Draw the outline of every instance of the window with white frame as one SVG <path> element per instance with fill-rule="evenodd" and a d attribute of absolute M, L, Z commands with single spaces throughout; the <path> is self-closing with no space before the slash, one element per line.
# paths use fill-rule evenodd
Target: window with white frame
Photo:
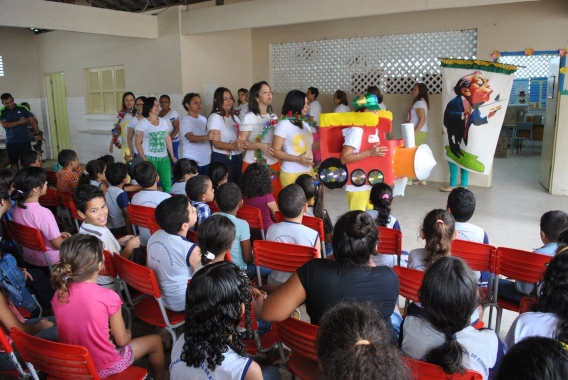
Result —
<path fill-rule="evenodd" d="M 357 94 L 364 93 L 369 85 L 377 85 L 383 93 L 398 94 L 409 94 L 415 82 L 424 82 L 432 93 L 442 93 L 442 82 L 440 66 L 440 58 L 452 58 L 475 59 L 477 51 L 477 29 L 440 32 L 382 36 L 276 44 L 271 45 L 272 62 L 271 66 L 273 89 L 277 93 L 285 93 L 294 89 L 305 89 L 310 86 L 316 87 L 323 93 L 332 94 L 338 89 Z"/>
<path fill-rule="evenodd" d="M 2 56 L 0 56 L 0 76 L 4 76 L 4 70 Z"/>
<path fill-rule="evenodd" d="M 110 67 L 105 67 L 86 69 L 87 78 L 88 98 L 89 112 L 97 114 L 116 114 L 121 108 L 122 96 L 126 90 L 125 85 L 124 66 L 112 66 Z"/>

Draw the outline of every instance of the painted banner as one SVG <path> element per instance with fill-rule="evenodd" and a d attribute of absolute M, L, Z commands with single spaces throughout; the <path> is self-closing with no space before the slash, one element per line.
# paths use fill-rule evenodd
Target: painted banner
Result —
<path fill-rule="evenodd" d="M 491 168 L 496 146 L 500 133 L 511 92 L 516 66 L 507 65 L 493 62 L 477 60 L 441 59 L 443 84 L 442 101 L 444 132 L 444 157 L 448 160 L 467 170 L 488 175 Z"/>

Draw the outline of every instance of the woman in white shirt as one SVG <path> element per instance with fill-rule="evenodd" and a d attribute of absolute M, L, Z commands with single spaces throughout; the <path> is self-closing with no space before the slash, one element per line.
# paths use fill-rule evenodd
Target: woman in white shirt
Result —
<path fill-rule="evenodd" d="M 167 123 L 164 119 L 158 117 L 160 108 L 159 107 L 158 100 L 154 97 L 148 97 L 144 103 L 142 114 L 145 118 L 140 120 L 136 126 L 136 145 L 139 155 L 143 160 L 151 162 L 157 170 L 159 176 L 163 191 L 167 193 L 171 192 L 171 166 L 170 159 L 175 163 L 177 160 L 173 152 L 172 142 L 170 136 Z M 168 160 L 168 153 L 170 158 Z"/>
<path fill-rule="evenodd" d="M 146 96 L 141 96 L 135 99 L 135 108 L 136 112 L 135 115 L 130 122 L 127 127 L 128 128 L 127 135 L 127 144 L 131 153 L 129 157 L 125 157 L 127 162 L 133 158 L 139 156 L 135 143 L 135 128 L 139 121 L 143 119 L 142 112 L 144 103 L 147 98 Z"/>
<path fill-rule="evenodd" d="M 179 134 L 180 125 L 179 114 L 174 110 L 170 108 L 171 101 L 169 95 L 163 94 L 165 95 L 160 96 L 159 101 L 161 109 L 158 116 L 164 119 L 170 124 L 168 124 L 170 136 L 175 157 L 178 158 L 179 144 L 180 143 Z"/>
<path fill-rule="evenodd" d="M 219 130 L 213 130 L 207 131 L 207 120 L 204 116 L 200 115 L 202 109 L 202 105 L 200 95 L 196 93 L 187 93 L 182 101 L 184 109 L 189 113 L 181 120 L 180 132 L 183 137 L 183 157 L 196 161 L 199 167 L 198 174 L 203 175 L 208 175 L 208 170 L 211 159 L 211 141 L 219 141 Z"/>
<path fill-rule="evenodd" d="M 239 140 L 239 126 L 240 122 L 239 118 L 234 115 L 233 110 L 234 100 L 229 89 L 222 87 L 218 87 L 214 94 L 214 104 L 210 115 L 207 122 L 207 131 L 215 130 L 219 131 L 220 139 L 212 142 L 213 145 L 211 157 L 211 162 L 224 162 L 227 166 L 229 171 L 228 181 L 238 183 L 242 173 L 242 150 L 247 148 L 247 140 Z"/>
<path fill-rule="evenodd" d="M 313 139 L 311 128 L 306 117 L 309 107 L 306 94 L 298 90 L 292 90 L 286 96 L 282 110 L 283 118 L 276 125 L 272 147 L 274 151 L 273 156 L 282 161 L 280 175 L 280 180 L 282 187 L 295 183 L 295 181 L 300 175 L 305 174 L 314 175 L 313 168 L 313 153 L 312 151 Z"/>
<path fill-rule="evenodd" d="M 348 104 L 347 97 L 347 96 L 345 92 L 341 90 L 337 90 L 334 94 L 334 96 L 333 100 L 336 107 L 333 113 L 349 112 L 351 111 Z"/>
<path fill-rule="evenodd" d="M 412 94 L 414 101 L 412 107 L 409 109 L 407 123 L 414 123 L 415 145 L 418 146 L 424 144 L 426 139 L 428 130 L 427 117 L 429 106 L 429 102 L 428 89 L 426 85 L 422 83 L 417 83 L 413 86 L 411 94 Z M 426 181 L 421 181 L 416 179 L 411 182 L 409 180 L 408 184 L 417 184 L 426 185 Z"/>
<path fill-rule="evenodd" d="M 244 88 L 240 88 L 238 91 L 238 96 L 237 105 L 234 110 L 234 115 L 238 116 L 241 120 L 248 112 L 248 102 L 249 92 L 248 90 Z"/>
<path fill-rule="evenodd" d="M 277 121 L 277 117 L 272 111 L 272 92 L 270 87 L 267 82 L 262 81 L 253 85 L 250 90 L 249 111 L 247 114 L 242 116 L 240 130 L 239 139 L 248 141 L 247 150 L 243 159 L 243 164 L 242 169 L 243 173 L 250 164 L 257 162 L 267 168 L 271 175 L 273 187 L 273 195 L 276 197 L 282 187 L 279 178 L 279 174 L 281 169 L 279 161 L 273 156 L 274 150 L 272 147 L 275 126 Z"/>

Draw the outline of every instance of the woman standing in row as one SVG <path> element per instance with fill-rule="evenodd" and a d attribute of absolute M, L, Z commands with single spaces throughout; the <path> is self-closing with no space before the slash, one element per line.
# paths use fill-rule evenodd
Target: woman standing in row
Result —
<path fill-rule="evenodd" d="M 133 92 L 125 92 L 122 97 L 122 107 L 120 112 L 119 112 L 117 120 L 112 131 L 113 135 L 109 148 L 109 152 L 113 154 L 113 147 L 115 146 L 122 150 L 122 157 L 123 159 L 131 154 L 128 146 L 125 141 L 127 137 L 127 126 L 135 114 L 134 103 L 135 105 L 135 98 Z"/>
<path fill-rule="evenodd" d="M 180 141 L 179 136 L 179 130 L 180 126 L 179 115 L 176 111 L 170 108 L 171 101 L 169 95 L 163 94 L 165 95 L 160 96 L 159 101 L 161 109 L 158 116 L 165 119 L 169 124 L 168 126 L 174 154 L 175 157 L 178 158 L 179 145 Z"/>
<path fill-rule="evenodd" d="M 221 138 L 217 141 L 212 141 L 213 146 L 211 157 L 211 162 L 222 162 L 226 164 L 229 170 L 228 182 L 239 182 L 242 172 L 242 150 L 247 148 L 247 140 L 239 140 L 239 126 L 240 122 L 239 118 L 235 116 L 233 110 L 234 100 L 229 89 L 222 87 L 218 87 L 214 94 L 214 104 L 210 115 L 207 122 L 207 131 L 218 130 Z"/>
<path fill-rule="evenodd" d="M 416 83 L 413 87 L 411 94 L 412 94 L 414 101 L 412 106 L 409 111 L 407 122 L 414 124 L 415 145 L 419 146 L 425 143 L 427 136 L 428 129 L 427 120 L 429 105 L 428 87 L 423 83 Z M 412 182 L 408 181 L 408 185 L 417 184 L 426 185 L 426 181 L 421 181 L 415 178 Z"/>
<path fill-rule="evenodd" d="M 130 161 L 133 157 L 138 157 L 138 152 L 135 143 L 135 128 L 139 121 L 143 119 L 142 112 L 145 100 L 148 98 L 144 96 L 141 96 L 135 99 L 135 116 L 131 120 L 127 127 L 127 142 L 130 152 L 130 156 L 125 156 L 126 162 Z"/>
<path fill-rule="evenodd" d="M 276 197 L 282 187 L 279 180 L 280 168 L 280 163 L 274 156 L 274 150 L 272 147 L 274 135 L 274 127 L 277 121 L 277 117 L 272 111 L 272 92 L 270 87 L 267 82 L 262 81 L 253 85 L 250 90 L 250 99 L 248 105 L 249 112 L 243 116 L 242 122 L 240 128 L 239 140 L 248 141 L 247 146 L 247 150 L 244 157 L 242 169 L 243 173 L 250 164 L 257 162 L 267 168 L 271 175 L 273 190 L 273 195 Z"/>
<path fill-rule="evenodd" d="M 168 126 L 166 121 L 158 116 L 160 110 L 158 100 L 154 97 L 148 97 L 144 103 L 142 114 L 144 118 L 137 123 L 136 130 L 136 145 L 138 153 L 143 160 L 151 162 L 155 166 L 161 181 L 163 191 L 169 193 L 171 189 L 171 166 L 170 159 L 175 163 L 177 160 L 173 152 L 172 142 L 169 132 Z M 168 153 L 170 158 L 168 160 Z"/>

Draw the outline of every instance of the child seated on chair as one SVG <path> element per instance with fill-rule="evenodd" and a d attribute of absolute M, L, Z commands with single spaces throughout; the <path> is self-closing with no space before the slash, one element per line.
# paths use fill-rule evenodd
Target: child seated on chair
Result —
<path fill-rule="evenodd" d="M 187 181 L 198 174 L 199 167 L 195 161 L 187 158 L 180 158 L 174 165 L 173 173 L 175 177 L 176 181 L 172 186 L 170 193 L 171 195 L 177 194 L 186 195 L 185 189 Z"/>
<path fill-rule="evenodd" d="M 156 207 L 156 221 L 161 228 L 150 237 L 147 247 L 147 266 L 154 271 L 160 288 L 162 292 L 162 297 L 165 308 L 182 313 L 185 309 L 185 293 L 188 281 L 193 277 L 190 261 L 195 257 L 202 257 L 199 247 L 186 239 L 187 232 L 196 222 L 196 213 L 194 208 L 186 197 L 182 195 L 173 195 L 172 197 L 164 200 Z"/>
<path fill-rule="evenodd" d="M 270 366 L 263 369 L 245 352 L 238 331 L 239 324 L 244 315 L 246 332 L 251 334 L 250 306 L 252 295 L 249 281 L 245 273 L 232 263 L 226 262 L 217 262 L 206 266 L 197 272 L 188 286 L 184 300 L 187 307 L 183 333 L 174 344 L 171 355 L 171 363 L 169 367 L 171 380 L 193 379 L 199 380 L 217 379 L 274 380 L 281 379 L 277 368 Z"/>
<path fill-rule="evenodd" d="M 79 232 L 97 237 L 103 244 L 103 249 L 110 251 L 112 253 L 118 253 L 129 259 L 133 249 L 139 247 L 139 238 L 132 235 L 127 235 L 117 240 L 112 233 L 107 227 L 108 210 L 102 190 L 90 184 L 78 185 L 78 187 L 73 195 L 73 200 L 76 206 L 79 216 L 85 220 L 80 227 Z M 97 282 L 98 284 L 114 290 L 114 280 L 108 276 L 99 276 Z"/>
<path fill-rule="evenodd" d="M 291 244 L 308 246 L 316 248 L 319 257 L 321 253 L 321 246 L 318 232 L 308 227 L 301 224 L 303 216 L 307 209 L 306 198 L 304 192 L 300 186 L 296 184 L 290 184 L 281 190 L 278 196 L 278 202 L 281 212 L 284 217 L 284 221 L 272 225 L 268 230 L 266 238 L 269 241 L 281 242 Z M 268 285 L 280 285 L 287 281 L 293 273 L 273 270 L 268 277 Z M 274 291 L 274 287 L 266 287 L 267 292 Z"/>
<path fill-rule="evenodd" d="M 401 230 L 398 220 L 390 214 L 391 210 L 391 205 L 393 201 L 393 195 L 392 188 L 388 185 L 384 183 L 377 183 L 372 186 L 370 193 L 370 202 L 373 206 L 374 209 L 365 211 L 375 220 L 376 225 L 379 227 L 384 227 Z M 396 262 L 396 255 L 379 254 L 371 257 L 377 266 L 383 265 L 393 267 Z"/>
<path fill-rule="evenodd" d="M 197 216 L 197 220 L 193 229 L 197 231 L 198 225 L 211 215 L 211 210 L 207 203 L 213 201 L 215 196 L 212 183 L 209 177 L 205 175 L 199 175 L 192 177 L 186 182 L 185 191 L 192 205 L 196 210 Z"/>
<path fill-rule="evenodd" d="M 568 227 L 568 214 L 559 210 L 549 211 L 543 214 L 540 221 L 540 237 L 544 246 L 534 250 L 534 252 L 551 256 L 555 255 L 558 245 L 558 240 L 560 233 Z M 520 303 L 522 298 L 531 294 L 534 289 L 534 284 L 527 283 L 520 281 L 513 282 L 506 279 L 499 279 L 498 290 L 498 296 L 506 299 L 512 302 Z"/>
<path fill-rule="evenodd" d="M 275 214 L 278 209 L 278 207 L 273 196 L 273 183 L 270 172 L 262 164 L 256 163 L 252 163 L 247 167 L 242 176 L 240 182 L 240 187 L 243 193 L 243 200 L 244 204 L 259 209 L 261 213 L 265 235 L 270 226 L 275 223 Z M 261 238 L 260 231 L 252 231 L 257 233 L 253 240 L 257 238 Z"/>
<path fill-rule="evenodd" d="M 158 335 L 154 334 L 132 339 L 130 330 L 126 329 L 121 310 L 122 303 L 118 294 L 111 290 L 97 285 L 98 274 L 103 267 L 104 258 L 102 242 L 94 236 L 83 234 L 76 234 L 61 246 L 61 262 L 54 266 L 51 280 L 56 290 L 52 303 L 58 326 L 59 342 L 83 346 L 89 351 L 100 377 L 103 378 L 123 372 L 135 361 L 147 355 L 150 369 L 155 380 L 164 380 L 164 356 L 162 338 Z M 113 342 L 108 336 L 113 336 Z"/>
<path fill-rule="evenodd" d="M 130 222 L 130 217 L 128 209 L 129 201 L 127 194 L 124 190 L 124 186 L 128 181 L 127 166 L 123 163 L 109 163 L 106 170 L 105 176 L 110 185 L 107 190 L 105 195 L 105 199 L 108 210 L 108 220 L 107 227 L 113 234 L 120 235 L 132 235 L 132 226 Z"/>
<path fill-rule="evenodd" d="M 57 189 L 60 193 L 65 192 L 73 192 L 78 185 L 80 177 L 83 173 L 77 173 L 76 169 L 80 166 L 77 154 L 74 150 L 64 149 L 58 153 L 58 162 L 61 166 L 61 168 L 57 173 Z"/>
<path fill-rule="evenodd" d="M 140 191 L 133 196 L 131 204 L 147 207 L 156 208 L 162 201 L 171 197 L 171 195 L 162 191 L 158 191 L 157 186 L 159 179 L 157 172 L 153 164 L 147 161 L 145 161 L 136 165 L 133 170 L 134 178 L 142 188 Z M 151 235 L 149 228 L 140 227 L 139 230 L 140 244 L 145 247 Z"/>
<path fill-rule="evenodd" d="M 47 190 L 46 171 L 42 168 L 30 167 L 18 171 L 14 178 L 14 190 L 10 197 L 17 202 L 13 212 L 13 221 L 17 223 L 37 229 L 41 232 L 47 251 L 47 255 L 52 265 L 59 262 L 59 247 L 64 240 L 72 236 L 66 232 L 60 232 L 54 216 L 51 211 L 39 204 L 39 197 L 45 194 Z M 45 274 L 49 275 L 50 271 L 43 252 L 29 249 L 23 246 L 23 256 L 26 267 L 41 269 Z"/>

